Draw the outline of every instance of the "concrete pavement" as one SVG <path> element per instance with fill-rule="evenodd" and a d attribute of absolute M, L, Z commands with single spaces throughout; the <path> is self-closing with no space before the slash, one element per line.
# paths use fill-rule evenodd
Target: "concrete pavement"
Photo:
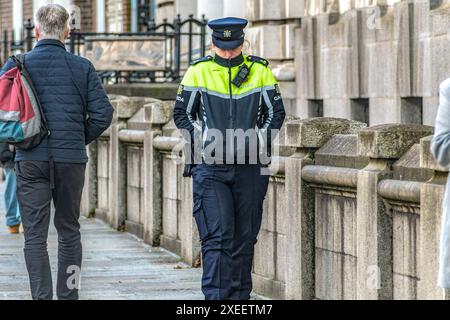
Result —
<path fill-rule="evenodd" d="M 200 287 L 201 269 L 194 269 L 181 262 L 178 257 L 163 249 L 150 247 L 131 234 L 118 232 L 96 219 L 81 218 L 83 250 L 83 260 L 80 299 L 118 300 L 127 299 L 139 300 L 144 299 L 153 299 L 157 300 L 170 299 L 190 300 L 203 299 Z M 23 235 L 9 235 L 6 230 L 5 223 L 5 211 L 3 197 L 4 184 L 0 182 L 0 300 L 23 299 L 32 299 L 29 290 L 28 278 L 23 255 Z M 55 228 L 52 224 L 49 235 L 48 247 L 52 269 L 53 279 L 56 279 L 56 271 L 57 237 Z"/>

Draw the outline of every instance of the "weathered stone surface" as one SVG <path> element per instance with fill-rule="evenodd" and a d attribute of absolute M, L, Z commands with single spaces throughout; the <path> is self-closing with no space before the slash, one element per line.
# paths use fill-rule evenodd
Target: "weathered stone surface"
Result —
<path fill-rule="evenodd" d="M 162 226 L 162 190 L 161 186 L 162 182 L 162 161 L 160 153 L 153 146 L 155 137 L 159 136 L 160 132 L 158 131 L 146 131 L 144 135 L 143 175 L 143 211 L 144 239 L 145 242 L 155 246 L 160 244 L 160 238 Z"/>
<path fill-rule="evenodd" d="M 287 224 L 289 223 L 287 217 L 287 201 L 285 189 L 285 181 L 280 178 L 276 178 L 271 182 L 274 186 L 275 190 L 274 191 L 275 201 L 276 205 L 274 215 L 276 220 L 275 223 L 276 229 L 277 234 L 286 235 L 287 231 Z"/>
<path fill-rule="evenodd" d="M 275 183 L 270 182 L 268 188 L 268 189 L 265 200 L 263 204 L 264 208 L 262 218 L 262 223 L 261 228 L 262 230 L 266 230 L 271 232 L 275 232 L 275 228 L 276 224 L 275 220 L 276 208 L 276 200 L 275 193 L 276 189 L 275 187 Z"/>
<path fill-rule="evenodd" d="M 400 202 L 405 202 L 405 206 L 397 210 L 404 210 L 409 213 L 417 213 L 417 205 L 420 201 L 420 193 L 422 182 L 412 181 L 405 181 L 390 179 L 383 179 L 378 185 L 378 192 L 379 196 L 388 199 L 394 200 L 393 203 Z"/>
<path fill-rule="evenodd" d="M 321 148 L 316 152 L 315 156 L 316 164 L 319 165 L 352 168 L 362 168 L 366 166 L 368 162 L 368 158 L 364 156 L 359 156 L 357 150 L 357 135 L 348 135 L 336 134 Z"/>
<path fill-rule="evenodd" d="M 109 200 L 109 142 L 102 140 L 97 141 L 97 160 L 98 158 L 97 167 L 98 194 L 98 208 L 105 209 L 103 210 L 108 210 Z"/>
<path fill-rule="evenodd" d="M 136 112 L 136 114 L 131 117 L 127 122 L 127 128 L 133 130 L 147 130 L 151 128 L 151 124 L 149 122 L 145 121 L 145 111 L 143 107 Z"/>
<path fill-rule="evenodd" d="M 417 295 L 416 290 L 407 292 L 404 288 L 399 288 L 395 286 L 395 275 L 401 276 L 410 279 L 414 286 L 416 288 L 419 276 L 418 272 L 419 246 L 420 227 L 418 215 L 411 213 L 395 211 L 393 215 L 393 261 L 394 283 L 394 299 L 415 299 Z"/>
<path fill-rule="evenodd" d="M 419 33 L 419 44 L 418 57 L 422 73 L 417 76 L 416 82 L 421 82 L 422 86 L 422 92 L 423 96 L 428 97 L 436 96 L 438 92 L 440 83 L 448 78 L 450 67 L 450 61 L 446 58 L 450 52 L 450 47 L 448 44 L 448 35 L 449 21 L 447 16 L 450 10 L 445 0 L 443 4 L 438 10 L 423 11 L 419 14 L 421 8 L 419 6 L 416 10 L 421 23 Z"/>
<path fill-rule="evenodd" d="M 432 170 L 421 167 L 420 159 L 421 153 L 421 148 L 419 144 L 414 144 L 399 160 L 394 163 L 393 167 L 394 175 L 394 179 L 402 180 L 415 181 L 426 181 L 432 178 L 433 172 Z"/>
<path fill-rule="evenodd" d="M 280 86 L 282 89 L 283 85 L 281 82 L 289 82 L 287 83 L 295 82 L 295 78 L 296 74 L 295 64 L 292 62 L 290 62 L 286 63 L 282 63 L 271 68 L 274 75 L 280 82 Z M 292 92 L 291 97 L 296 97 L 295 93 L 296 89 L 295 83 L 292 83 L 290 86 L 289 92 Z M 283 95 L 283 99 L 286 95 L 286 90 L 282 90 Z"/>
<path fill-rule="evenodd" d="M 437 96 L 434 96 L 430 97 L 424 97 L 423 100 L 423 124 L 426 125 L 435 126 L 437 115 L 439 104 L 439 97 Z"/>
<path fill-rule="evenodd" d="M 286 285 L 284 283 L 266 278 L 265 277 L 255 273 L 253 273 L 252 276 L 253 288 L 254 292 L 259 292 L 264 293 L 268 297 L 262 296 L 263 299 L 268 299 L 272 298 L 278 300 L 282 300 L 286 299 L 285 294 L 285 289 Z"/>
<path fill-rule="evenodd" d="M 110 160 L 108 168 L 109 175 L 108 188 L 109 194 L 108 201 L 109 199 L 108 208 L 108 221 L 115 229 L 121 229 L 125 223 L 126 217 L 126 171 L 127 163 L 126 156 L 127 154 L 125 145 L 119 141 L 119 132 L 125 126 L 122 122 L 111 125 L 111 132 L 109 144 L 109 160 Z"/>
<path fill-rule="evenodd" d="M 115 94 L 113 93 L 109 94 L 108 93 L 108 97 L 111 101 L 115 100 L 119 100 L 126 99 L 127 97 L 127 96 Z"/>
<path fill-rule="evenodd" d="M 285 100 L 296 99 L 296 85 L 295 81 L 279 81 L 279 84 L 282 95 L 283 101 Z"/>
<path fill-rule="evenodd" d="M 182 138 L 182 136 L 180 132 L 176 126 L 174 120 L 172 119 L 162 127 L 162 132 L 164 136 L 173 137 L 178 137 Z"/>
<path fill-rule="evenodd" d="M 287 241 L 286 235 L 280 234 L 278 234 L 276 240 L 276 254 L 275 271 L 276 269 L 275 276 L 275 281 L 278 281 L 284 284 L 285 284 L 286 278 L 286 251 L 288 245 L 289 245 Z"/>
<path fill-rule="evenodd" d="M 315 64 L 315 58 L 316 50 L 315 41 L 317 26 L 317 21 L 315 17 L 305 17 L 302 21 L 301 27 L 295 28 L 295 63 L 297 72 L 296 76 L 297 88 L 297 98 L 306 99 L 312 99 L 317 98 L 317 84 L 316 82 L 318 78 L 317 73 L 319 69 L 319 66 Z M 303 106 L 299 105 L 301 111 Z"/>
<path fill-rule="evenodd" d="M 416 125 L 387 124 L 385 125 L 379 125 L 361 130 L 358 135 L 358 153 L 361 155 L 366 155 L 372 158 L 387 159 L 399 159 L 413 144 L 418 143 L 420 139 L 433 133 L 433 128 L 428 126 Z"/>
<path fill-rule="evenodd" d="M 312 164 L 313 153 L 297 152 L 286 160 L 285 169 L 285 188 L 287 196 L 289 203 L 289 210 L 287 210 L 287 219 L 288 219 L 286 239 L 288 245 L 286 249 L 286 299 L 313 299 L 315 294 L 314 281 L 314 270 L 315 266 L 314 261 L 314 228 L 310 227 L 314 225 L 315 207 L 314 191 L 302 178 L 301 172 L 304 166 Z"/>
<path fill-rule="evenodd" d="M 355 285 L 356 287 L 356 279 L 354 275 L 356 272 L 356 257 L 341 254 L 330 251 L 317 248 L 315 261 L 316 267 L 316 278 L 315 282 L 316 292 L 316 298 L 323 300 L 354 300 L 356 297 Z"/>
<path fill-rule="evenodd" d="M 358 175 L 357 198 L 357 258 L 357 298 L 365 300 L 382 299 L 392 299 L 393 291 L 392 259 L 391 255 L 392 249 L 392 217 L 388 214 L 386 206 L 382 199 L 378 194 L 378 185 L 381 180 L 391 178 L 392 175 L 390 163 L 386 160 L 371 159 L 367 167 L 359 171 Z"/>
<path fill-rule="evenodd" d="M 360 37 L 359 39 L 357 11 L 350 11 L 340 15 L 339 22 L 329 25 L 329 15 L 321 15 L 317 16 L 317 34 L 318 40 L 319 60 L 315 62 L 320 65 L 319 81 L 318 96 L 325 99 L 332 98 L 341 98 L 360 97 L 359 86 L 359 71 L 360 65 L 358 61 L 359 57 L 358 53 Z"/>
<path fill-rule="evenodd" d="M 275 275 L 275 261 L 274 256 L 276 251 L 275 243 L 276 233 L 264 230 L 261 230 L 258 236 L 258 241 L 255 247 L 254 272 L 257 274 L 269 279 L 274 279 Z"/>
<path fill-rule="evenodd" d="M 178 222 L 178 202 L 176 199 L 172 199 L 164 198 L 163 201 L 163 213 L 164 211 L 163 220 L 163 226 L 162 231 L 163 235 L 171 238 L 176 239 L 178 234 L 177 230 Z"/>
<path fill-rule="evenodd" d="M 114 100 L 113 106 L 115 107 L 116 114 L 117 118 L 129 119 L 130 118 L 141 108 L 147 103 L 154 101 L 154 99 L 152 98 L 136 97 L 129 97 L 125 99 Z"/>
<path fill-rule="evenodd" d="M 179 84 L 166 83 L 162 84 L 124 84 L 106 85 L 105 89 L 108 94 L 113 94 L 126 96 L 131 97 L 151 97 L 155 99 L 166 100 L 173 100 L 176 96 L 178 85 Z"/>
<path fill-rule="evenodd" d="M 143 206 L 142 191 L 142 184 L 143 166 L 142 162 L 143 152 L 142 148 L 134 146 L 128 146 L 127 150 L 127 215 L 126 220 L 128 220 L 139 224 L 142 223 L 142 210 Z"/>
<path fill-rule="evenodd" d="M 287 145 L 302 148 L 320 148 L 335 134 L 352 134 L 367 126 L 366 124 L 359 122 L 345 119 L 331 118 L 313 118 L 311 119 L 299 120 L 291 121 L 286 124 L 287 132 L 286 131 Z"/>
<path fill-rule="evenodd" d="M 447 173 L 437 171 L 433 179 L 422 185 L 421 193 L 420 232 L 420 246 L 419 250 L 420 254 L 419 265 L 419 279 L 417 290 L 417 298 L 422 300 L 426 299 L 435 300 L 443 299 L 443 290 L 437 287 L 437 276 L 439 268 L 439 253 L 441 229 L 442 211 L 442 206 L 445 190 L 445 186 L 447 179 Z"/>
<path fill-rule="evenodd" d="M 172 114 L 173 109 L 175 102 L 173 101 L 153 101 L 153 102 L 144 106 L 144 119 L 152 124 L 165 124 L 171 120 L 173 115 Z"/>
<path fill-rule="evenodd" d="M 420 141 L 420 165 L 422 168 L 427 169 L 444 172 L 448 172 L 447 168 L 443 167 L 436 162 L 432 154 L 430 149 L 431 143 L 433 136 L 427 136 L 429 137 L 422 138 Z"/>
<path fill-rule="evenodd" d="M 417 279 L 399 274 L 394 273 L 393 280 L 394 285 L 393 300 L 415 300 L 417 296 Z"/>
<path fill-rule="evenodd" d="M 315 233 L 316 237 L 316 247 L 324 249 L 329 251 L 356 257 L 356 244 L 357 240 L 356 225 L 356 194 L 350 194 L 347 197 L 330 194 L 326 192 L 316 192 L 316 229 Z M 333 269 L 327 271 L 333 273 Z M 356 279 L 356 271 L 353 275 Z"/>
<path fill-rule="evenodd" d="M 87 146 L 86 147 L 88 158 L 88 162 L 86 166 L 85 175 L 85 182 L 82 195 L 81 204 L 80 210 L 82 215 L 89 217 L 93 216 L 95 212 L 98 201 L 98 192 L 97 185 L 98 181 L 97 174 L 97 160 L 98 150 L 97 146 L 98 142 L 94 141 Z"/>
<path fill-rule="evenodd" d="M 285 0 L 286 2 L 286 17 L 289 18 L 299 18 L 304 16 L 305 5 L 304 1 L 292 0 Z"/>

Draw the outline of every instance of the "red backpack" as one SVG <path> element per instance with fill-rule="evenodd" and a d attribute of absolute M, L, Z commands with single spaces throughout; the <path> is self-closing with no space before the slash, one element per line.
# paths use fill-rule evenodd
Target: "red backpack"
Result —
<path fill-rule="evenodd" d="M 5 142 L 13 145 L 20 149 L 29 150 L 40 144 L 43 139 L 50 134 L 45 116 L 34 87 L 30 76 L 25 67 L 25 55 L 19 55 L 10 57 L 17 65 L 0 77 L 0 142 Z"/>

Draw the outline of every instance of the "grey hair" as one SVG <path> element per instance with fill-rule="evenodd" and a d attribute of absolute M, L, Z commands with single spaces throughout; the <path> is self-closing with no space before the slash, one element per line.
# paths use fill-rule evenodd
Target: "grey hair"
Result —
<path fill-rule="evenodd" d="M 43 38 L 50 39 L 55 39 L 62 40 L 64 37 L 64 33 L 68 26 L 69 14 L 66 9 L 62 6 L 58 4 L 49 4 L 39 8 L 36 14 L 36 19 L 39 30 Z"/>

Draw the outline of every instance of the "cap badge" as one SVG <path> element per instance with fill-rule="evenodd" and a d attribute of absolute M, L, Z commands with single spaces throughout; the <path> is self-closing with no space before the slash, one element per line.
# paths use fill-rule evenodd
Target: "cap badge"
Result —
<path fill-rule="evenodd" d="M 224 36 L 224 38 L 231 38 L 232 36 L 232 31 L 230 30 L 225 30 L 223 34 Z"/>

